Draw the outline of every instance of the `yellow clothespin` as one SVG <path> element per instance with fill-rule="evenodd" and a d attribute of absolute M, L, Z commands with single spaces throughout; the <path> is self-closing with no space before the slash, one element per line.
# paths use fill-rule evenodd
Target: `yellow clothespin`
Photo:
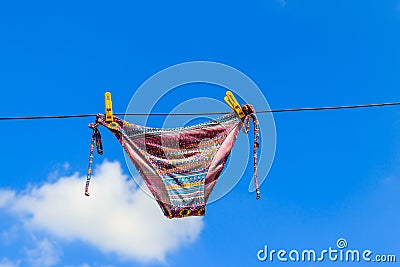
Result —
<path fill-rule="evenodd" d="M 111 94 L 110 92 L 106 92 L 105 95 L 105 105 L 106 117 L 105 121 L 108 122 L 112 122 L 113 120 L 112 102 L 111 98 Z"/>
<path fill-rule="evenodd" d="M 227 91 L 226 94 L 226 96 L 224 98 L 225 101 L 231 108 L 233 110 L 237 113 L 240 119 L 242 119 L 245 115 L 241 107 L 234 96 L 231 91 Z"/>

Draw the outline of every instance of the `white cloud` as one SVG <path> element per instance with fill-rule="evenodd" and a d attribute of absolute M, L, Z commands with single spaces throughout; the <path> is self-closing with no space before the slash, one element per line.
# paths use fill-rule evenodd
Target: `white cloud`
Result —
<path fill-rule="evenodd" d="M 69 162 L 65 162 L 61 164 L 57 164 L 53 166 L 52 171 L 48 174 L 47 179 L 48 177 L 48 181 L 52 182 L 56 181 L 59 177 L 63 175 L 70 170 L 71 167 Z"/>
<path fill-rule="evenodd" d="M 6 190 L 0 189 L 0 208 L 8 206 L 10 201 L 12 201 L 15 197 L 15 192 L 10 190 Z"/>
<path fill-rule="evenodd" d="M 115 252 L 124 259 L 134 259 L 138 261 L 150 261 L 154 260 L 164 262 L 166 254 L 194 241 L 199 235 L 203 227 L 203 222 L 201 218 L 169 219 L 165 218 L 155 201 L 138 188 L 123 174 L 119 162 L 104 162 L 95 169 L 91 186 L 91 196 L 88 198 L 84 196 L 84 189 L 85 177 L 81 177 L 77 174 L 67 177 L 58 178 L 55 182 L 32 188 L 17 194 L 10 191 L 0 191 L 0 200 L 5 199 L 7 203 L 12 203 L 8 209 L 22 220 L 24 226 L 32 230 L 43 230 L 65 240 L 80 240 L 90 244 L 104 252 Z"/>
<path fill-rule="evenodd" d="M 4 258 L 0 260 L 0 267 L 17 267 L 21 264 L 18 262 L 13 262 L 7 258 Z"/>
<path fill-rule="evenodd" d="M 35 248 L 29 249 L 25 249 L 25 251 L 27 258 L 28 263 L 29 261 L 29 266 L 38 267 L 46 267 L 53 266 L 58 263 L 60 259 L 61 253 L 55 249 L 52 243 L 47 239 L 44 239 L 40 241 L 36 241 Z"/>

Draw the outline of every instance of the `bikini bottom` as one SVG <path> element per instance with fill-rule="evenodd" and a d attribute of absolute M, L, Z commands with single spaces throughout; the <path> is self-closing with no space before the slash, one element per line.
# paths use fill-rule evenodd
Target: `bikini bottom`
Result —
<path fill-rule="evenodd" d="M 238 133 L 241 128 L 248 133 L 250 117 L 253 118 L 255 138 L 254 147 L 254 179 L 256 187 L 257 199 L 259 198 L 259 192 L 256 173 L 257 168 L 256 151 L 258 144 L 258 122 L 250 105 L 244 105 L 243 110 L 251 110 L 242 121 L 234 112 L 203 123 L 186 127 L 166 129 L 145 127 L 130 123 L 115 116 L 112 122 L 106 122 L 103 114 L 97 115 L 95 123 L 89 125 L 93 130 L 91 149 L 85 194 L 89 195 L 88 190 L 91 174 L 91 168 L 93 157 L 94 144 L 96 143 L 98 152 L 102 152 L 100 133 L 97 128 L 100 124 L 111 130 L 121 144 L 158 203 L 167 218 L 177 218 L 189 216 L 204 216 L 206 203 L 223 169 L 232 149 Z"/>

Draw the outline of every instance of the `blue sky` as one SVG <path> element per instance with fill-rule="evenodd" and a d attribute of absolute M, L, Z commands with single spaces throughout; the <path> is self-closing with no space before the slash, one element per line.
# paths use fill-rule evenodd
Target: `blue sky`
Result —
<path fill-rule="evenodd" d="M 137 189 L 132 180 L 120 146 L 110 133 L 102 128 L 105 156 L 95 156 L 98 194 L 90 200 L 82 198 L 90 141 L 89 118 L 64 120 L 2 121 L 0 193 L 0 266 L 188 266 L 264 266 L 347 266 L 346 263 L 286 263 L 257 261 L 256 253 L 266 245 L 274 249 L 324 249 L 335 244 L 337 239 L 346 238 L 351 249 L 370 249 L 379 254 L 396 254 L 399 259 L 400 147 L 400 109 L 396 107 L 275 114 L 277 144 L 274 165 L 261 188 L 262 198 L 258 201 L 247 191 L 252 169 L 247 169 L 239 184 L 225 197 L 209 206 L 203 219 L 164 221 L 159 209 Z M 248 75 L 262 91 L 272 108 L 304 107 L 400 101 L 400 1 L 331 1 L 255 0 L 251 4 L 243 1 L 204 1 L 200 2 L 174 1 L 111 2 L 101 1 L 16 1 L 0 4 L 0 84 L 2 95 L 0 116 L 8 116 L 98 113 L 104 110 L 103 93 L 108 90 L 112 92 L 115 112 L 124 112 L 137 88 L 148 78 L 167 67 L 180 63 L 197 60 L 213 61 L 229 65 Z M 175 104 L 158 106 L 158 111 L 167 112 L 174 106 L 198 93 L 199 87 L 189 86 L 166 99 Z M 221 91 L 208 87 L 201 89 L 205 97 L 221 99 Z M 153 120 L 155 127 L 162 121 Z"/>

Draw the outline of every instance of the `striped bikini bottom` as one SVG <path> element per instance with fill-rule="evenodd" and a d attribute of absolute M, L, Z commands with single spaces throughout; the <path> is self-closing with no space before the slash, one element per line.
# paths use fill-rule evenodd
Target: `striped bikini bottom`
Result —
<path fill-rule="evenodd" d="M 246 115 L 242 121 L 234 112 L 206 122 L 191 126 L 168 129 L 153 128 L 136 125 L 123 120 L 115 116 L 112 122 L 106 122 L 103 114 L 97 115 L 95 123 L 89 125 L 93 130 L 90 158 L 85 193 L 89 195 L 88 190 L 90 179 L 93 156 L 94 144 L 97 144 L 98 152 L 101 152 L 101 141 L 100 134 L 97 128 L 100 124 L 106 127 L 116 136 L 161 208 L 165 216 L 169 218 L 176 218 L 190 216 L 204 216 L 206 203 L 224 167 L 240 129 L 247 133 L 249 129 L 250 117 L 254 121 L 254 178 L 257 196 L 259 199 L 259 192 L 257 182 L 257 165 L 256 150 L 258 146 L 258 122 L 251 105 L 244 105 L 243 109 Z"/>

